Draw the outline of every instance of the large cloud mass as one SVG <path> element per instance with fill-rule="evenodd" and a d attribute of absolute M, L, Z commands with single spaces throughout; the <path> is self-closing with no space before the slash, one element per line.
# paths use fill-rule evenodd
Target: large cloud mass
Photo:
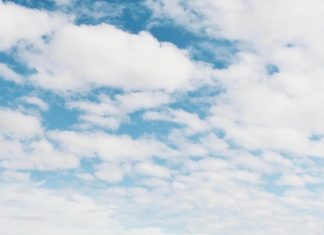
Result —
<path fill-rule="evenodd" d="M 94 234 L 135 235 L 212 235 L 216 234 L 271 235 L 320 235 L 324 230 L 324 164 L 324 108 L 323 30 L 324 4 L 318 0 L 279 1 L 255 0 L 153 0 L 117 3 L 99 1 L 95 4 L 60 0 L 48 6 L 29 1 L 24 6 L 0 1 L 0 233 L 6 235 L 20 235 L 25 232 L 40 235 L 90 235 Z M 223 59 L 222 67 L 215 59 Z"/>

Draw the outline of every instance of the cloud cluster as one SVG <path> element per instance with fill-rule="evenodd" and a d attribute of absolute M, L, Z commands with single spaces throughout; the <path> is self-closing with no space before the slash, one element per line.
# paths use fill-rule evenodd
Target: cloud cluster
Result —
<path fill-rule="evenodd" d="M 280 1 L 240 0 L 227 1 L 213 0 L 147 0 L 145 5 L 152 10 L 151 25 L 164 24 L 166 19 L 208 40 L 222 39 L 235 42 L 238 52 L 231 56 L 228 67 L 218 69 L 193 59 L 189 49 L 180 49 L 170 42 L 161 42 L 146 31 L 134 34 L 107 23 L 95 24 L 75 23 L 74 16 L 59 12 L 61 8 L 51 11 L 31 9 L 11 3 L 0 2 L 0 53 L 13 57 L 11 64 L 2 59 L 0 66 L 0 77 L 7 88 L 0 103 L 0 232 L 7 235 L 18 235 L 22 233 L 76 235 L 104 234 L 129 235 L 210 235 L 214 234 L 287 235 L 321 234 L 323 230 L 324 180 L 324 142 L 323 108 L 324 102 L 322 26 L 324 6 L 319 0 Z M 62 126 L 45 125 L 49 115 L 54 115 L 53 104 L 60 106 L 59 116 L 68 119 L 64 112 L 72 112 L 76 117 L 74 125 Z M 12 82 L 25 91 L 6 103 L 2 101 L 12 89 Z M 15 62 L 26 67 L 29 73 L 18 72 Z M 212 94 L 204 95 L 202 89 L 213 90 Z M 68 5 L 70 1 L 57 1 L 58 5 Z M 137 128 L 137 136 L 131 131 Z"/>
<path fill-rule="evenodd" d="M 138 111 L 156 108 L 167 104 L 171 102 L 172 98 L 170 94 L 162 92 L 143 91 L 139 92 L 130 92 L 122 94 L 116 95 L 113 99 L 106 95 L 98 95 L 98 102 L 95 102 L 86 100 L 78 101 L 73 100 L 73 101 L 67 103 L 68 108 L 73 110 L 77 110 L 83 113 L 79 116 L 80 120 L 91 126 L 98 126 L 103 128 L 114 129 L 118 129 L 121 123 L 128 120 L 128 114 Z"/>
<path fill-rule="evenodd" d="M 225 92 L 215 99 L 215 103 L 209 120 L 215 128 L 223 129 L 228 135 L 229 139 L 233 140 L 238 144 L 250 149 L 273 149 L 298 155 L 323 156 L 323 143 L 320 138 L 315 141 L 311 136 L 321 136 L 324 132 L 322 122 L 323 114 L 322 110 L 323 102 L 323 69 L 321 64 L 323 47 L 319 42 L 324 36 L 320 22 L 323 20 L 323 5 L 318 1 L 274 1 L 270 2 L 258 1 L 233 1 L 229 3 L 221 1 L 204 1 L 197 0 L 185 2 L 177 1 L 148 1 L 148 5 L 152 8 L 155 13 L 156 17 L 170 17 L 176 22 L 193 31 L 203 33 L 211 37 L 222 38 L 238 42 L 240 51 L 233 60 L 228 68 L 215 71 L 215 75 L 221 84 Z"/>

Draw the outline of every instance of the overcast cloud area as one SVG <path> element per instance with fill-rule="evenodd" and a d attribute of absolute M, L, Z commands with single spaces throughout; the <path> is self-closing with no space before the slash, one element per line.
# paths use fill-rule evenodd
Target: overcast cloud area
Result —
<path fill-rule="evenodd" d="M 87 0 L 28 0 L 0 1 L 0 235 L 277 235 L 323 235 L 324 228 L 324 2 L 320 0 L 133 0 L 126 1 L 106 0 L 93 1 Z"/>

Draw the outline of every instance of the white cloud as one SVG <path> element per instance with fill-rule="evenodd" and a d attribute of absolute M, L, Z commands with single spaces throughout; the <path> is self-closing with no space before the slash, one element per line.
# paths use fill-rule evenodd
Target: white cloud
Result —
<path fill-rule="evenodd" d="M 34 186 L 2 185 L 0 189 L 1 193 L 0 213 L 1 217 L 0 223 L 1 225 L 0 230 L 2 234 L 17 235 L 28 232 L 38 234 L 44 234 L 53 235 L 58 234 L 67 235 L 72 234 L 87 235 L 95 233 L 98 234 L 105 234 L 109 231 L 117 235 L 126 235 L 149 234 L 149 231 L 156 231 L 156 234 L 165 234 L 157 228 L 145 229 L 130 229 L 124 228 L 118 221 L 114 220 L 112 215 L 113 209 L 113 205 L 104 206 L 100 205 L 88 197 L 75 192 L 62 192 L 38 188 Z"/>
<path fill-rule="evenodd" d="M 68 235 L 72 234 L 81 235 L 97 234 L 102 235 L 107 234 L 108 231 L 116 235 L 148 235 L 152 234 L 159 235 L 173 235 L 173 233 L 167 233 L 158 227 L 150 226 L 145 227 L 124 225 L 122 220 L 116 214 L 116 204 L 113 202 L 103 204 L 97 197 L 92 198 L 73 189 L 66 190 L 56 189 L 55 190 L 42 188 L 31 182 L 24 182 L 24 184 L 15 183 L 1 182 L 0 189 L 0 230 L 1 234 L 19 235 L 23 233 L 29 233 L 55 235 L 57 234 Z M 139 191 L 133 190 L 132 195 L 139 195 Z"/>
<path fill-rule="evenodd" d="M 142 163 L 137 164 L 134 169 L 135 172 L 141 175 L 147 175 L 160 178 L 166 178 L 170 177 L 170 170 L 167 168 L 159 165 L 146 162 L 142 162 Z"/>
<path fill-rule="evenodd" d="M 105 134 L 100 132 L 96 133 L 65 131 L 53 131 L 49 133 L 49 137 L 58 144 L 59 144 L 63 151 L 80 156 L 98 156 L 104 160 L 114 162 L 133 161 L 145 159 L 148 159 L 155 156 L 166 157 L 172 156 L 176 153 L 163 143 L 151 138 L 147 138 L 143 137 L 138 139 L 134 139 L 126 135 L 113 135 Z"/>
<path fill-rule="evenodd" d="M 212 155 L 217 155 L 228 154 L 229 150 L 229 146 L 228 143 L 214 134 L 210 134 L 208 135 L 202 139 L 202 145 L 206 146 L 204 147 L 208 149 L 209 149 Z"/>
<path fill-rule="evenodd" d="M 178 152 L 170 148 L 165 144 L 153 138 L 143 138 L 134 139 L 128 136 L 112 135 L 99 132 L 95 133 L 64 131 L 52 131 L 47 133 L 42 137 L 34 138 L 34 136 L 23 136 L 26 141 L 20 141 L 21 136 L 16 136 L 10 135 L 0 139 L 0 151 L 1 167 L 8 169 L 33 170 L 53 170 L 76 169 L 80 167 L 80 159 L 97 157 L 110 164 L 104 164 L 97 169 L 96 176 L 102 179 L 120 181 L 128 168 L 123 168 L 119 171 L 120 164 L 125 163 L 132 163 L 139 161 L 150 159 L 154 157 L 166 158 L 172 156 L 177 156 Z M 12 139 L 14 137 L 19 139 Z"/>
<path fill-rule="evenodd" d="M 157 181 L 149 177 L 142 182 L 148 188 L 128 187 L 119 186 L 107 189 L 103 192 L 102 197 L 115 202 L 118 213 L 126 220 L 140 218 L 133 223 L 160 223 L 163 227 L 176 222 L 177 226 L 185 226 L 187 234 L 212 234 L 216 231 L 228 234 L 237 234 L 240 230 L 245 234 L 260 234 L 263 230 L 265 235 L 277 234 L 302 234 L 307 230 L 319 235 L 323 224 L 319 217 L 309 212 L 320 211 L 323 206 L 320 204 L 323 200 L 321 191 L 314 192 L 307 190 L 303 193 L 296 193 L 288 191 L 281 195 L 265 190 L 263 181 L 260 174 L 252 169 L 248 171 L 231 162 L 237 155 L 232 158 L 208 158 L 200 160 L 183 160 L 188 163 L 183 167 L 177 168 L 170 179 L 170 183 L 161 180 Z M 147 214 L 148 209 L 156 212 Z M 296 229 L 296 222 L 301 225 Z M 147 217 L 142 217 L 146 212 Z"/>
<path fill-rule="evenodd" d="M 309 175 L 304 175 L 300 176 L 295 174 L 285 174 L 287 175 L 282 175 L 278 181 L 276 183 L 280 185 L 293 186 L 299 186 L 303 187 L 304 186 L 308 183 L 316 183 L 320 182 L 316 178 Z"/>
<path fill-rule="evenodd" d="M 119 182 L 123 180 L 124 176 L 123 168 L 122 170 L 121 167 L 115 164 L 103 163 L 105 164 L 100 164 L 97 168 L 97 172 L 96 170 L 95 175 L 97 178 L 105 181 L 114 183 L 115 182 Z"/>
<path fill-rule="evenodd" d="M 177 123 L 182 125 L 187 126 L 187 132 L 192 133 L 199 132 L 203 132 L 209 129 L 208 124 L 208 123 L 201 119 L 200 118 L 196 113 L 191 113 L 180 109 L 178 110 L 172 109 L 168 109 L 168 110 L 161 112 L 150 111 L 145 113 L 143 117 L 147 120 L 156 121 L 165 121 Z"/>
<path fill-rule="evenodd" d="M 147 91 L 143 92 L 133 92 L 125 93 L 120 95 L 116 95 L 113 99 L 105 95 L 99 95 L 99 102 L 83 101 L 72 101 L 67 103 L 67 107 L 71 109 L 75 109 L 80 111 L 83 113 L 79 118 L 80 120 L 90 124 L 111 129 L 117 129 L 123 121 L 128 121 L 128 114 L 136 111 L 149 109 L 156 108 L 162 105 L 168 104 L 171 100 L 169 95 L 162 92 L 152 92 Z"/>
<path fill-rule="evenodd" d="M 0 77 L 6 80 L 12 81 L 17 83 L 21 83 L 23 80 L 23 79 L 22 75 L 19 74 L 14 71 L 10 68 L 6 64 L 0 63 Z"/>
<path fill-rule="evenodd" d="M 162 43 L 157 40 L 147 32 L 142 32 L 138 34 L 131 34 L 121 30 L 111 25 L 106 24 L 94 25 L 82 25 L 78 26 L 66 23 L 61 26 L 60 30 L 56 31 L 52 38 L 48 43 L 40 45 L 37 54 L 27 50 L 22 53 L 23 58 L 29 66 L 39 71 L 31 77 L 31 80 L 42 87 L 60 91 L 69 91 L 88 90 L 92 87 L 115 87 L 127 90 L 135 90 L 142 89 L 157 90 L 161 89 L 171 91 L 176 89 L 188 87 L 190 80 L 197 79 L 199 75 L 198 71 L 203 71 L 203 66 L 191 62 L 186 52 L 179 49 L 171 43 Z"/>
<path fill-rule="evenodd" d="M 85 181 L 93 181 L 95 179 L 93 175 L 89 173 L 77 173 L 76 176 L 81 179 Z"/>
<path fill-rule="evenodd" d="M 0 3 L 1 22 L 0 43 L 0 50 L 7 50 L 19 44 L 18 57 L 36 72 L 30 76 L 31 81 L 44 88 L 59 91 L 81 91 L 88 90 L 94 87 L 113 87 L 128 90 L 162 90 L 173 91 L 177 89 L 186 89 L 192 87 L 192 83 L 208 76 L 209 70 L 205 65 L 191 61 L 187 52 L 178 48 L 173 44 L 165 42 L 160 42 L 147 32 L 141 32 L 137 34 L 132 34 L 108 24 L 90 25 L 76 25 L 72 23 L 71 16 L 43 10 L 28 9 L 21 6 L 9 3 Z"/>
<path fill-rule="evenodd" d="M 44 11 L 28 9 L 24 7 L 11 3 L 3 3 L 1 0 L 0 5 L 0 50 L 7 50 L 21 42 L 31 43 L 35 44 L 40 42 L 42 36 L 49 34 L 55 29 L 59 27 L 66 19 L 61 15 L 50 14 Z"/>
<path fill-rule="evenodd" d="M 319 42 L 324 38 L 323 27 L 320 23 L 323 19 L 324 5 L 319 0 L 305 1 L 258 1 L 254 0 L 246 1 L 237 0 L 229 2 L 215 0 L 209 1 L 194 0 L 185 2 L 181 1 L 165 1 L 153 0 L 147 2 L 157 17 L 169 17 L 185 27 L 213 38 L 222 38 L 235 41 L 241 52 L 236 54 L 232 60 L 232 64 L 227 68 L 214 71 L 224 92 L 215 98 L 215 104 L 212 117 L 208 120 L 214 128 L 223 129 L 234 142 L 246 148 L 276 150 L 288 152 L 298 155 L 323 156 L 323 142 L 310 140 L 311 135 L 321 135 L 324 131 L 322 120 L 324 116 L 322 110 L 324 97 L 322 92 L 324 85 L 322 77 L 324 73 L 322 66 L 324 46 Z M 277 66 L 279 70 L 274 74 L 269 74 L 266 68 L 269 64 Z"/>
<path fill-rule="evenodd" d="M 55 149 L 52 143 L 45 139 L 35 140 L 29 139 L 27 143 L 22 142 L 18 142 L 10 140 L 1 140 L 0 146 L 3 145 L 3 151 L 0 152 L 0 159 L 2 160 L 0 163 L 1 167 L 12 170 L 16 169 L 25 170 L 52 170 L 73 169 L 79 167 L 79 159 L 75 155 L 68 153 Z M 11 149 L 14 147 L 16 149 Z"/>
<path fill-rule="evenodd" d="M 324 99 L 319 88 L 321 85 L 312 82 L 313 77 L 309 77 L 304 74 L 299 74 L 303 77 L 291 77 L 292 75 L 280 72 L 272 77 L 269 77 L 264 69 L 265 64 L 260 61 L 258 56 L 244 53 L 238 63 L 231 66 L 227 69 L 219 71 L 219 77 L 225 80 L 223 84 L 227 91 L 219 96 L 213 110 L 213 114 L 209 120 L 212 125 L 223 129 L 228 133 L 228 137 L 233 139 L 239 144 L 247 148 L 276 149 L 302 155 L 323 155 L 322 141 L 313 141 L 309 138 L 315 134 L 323 133 L 323 126 L 320 120 L 323 115 L 321 107 Z M 307 86 L 308 91 L 305 93 L 304 88 L 294 85 L 296 79 L 303 84 Z"/>
<path fill-rule="evenodd" d="M 22 182 L 23 183 L 30 182 L 30 173 L 25 173 L 16 171 L 12 171 L 8 170 L 7 171 L 1 172 L 1 180 L 4 181 L 12 183 Z"/>
<path fill-rule="evenodd" d="M 220 37 L 232 40 L 238 40 L 253 43 L 253 46 L 260 46 L 269 52 L 272 50 L 273 46 L 283 45 L 289 43 L 300 43 L 302 44 L 306 42 L 317 43 L 322 36 L 321 29 L 324 27 L 320 23 L 323 18 L 324 7 L 320 0 L 301 0 L 297 2 L 292 0 L 283 1 L 277 0 L 269 2 L 265 1 L 251 0 L 247 1 L 241 0 L 237 0 L 226 2 L 219 0 L 203 0 L 183 1 L 179 0 L 175 1 L 169 0 L 147 0 L 148 6 L 152 8 L 157 17 L 170 17 L 183 26 L 198 32 L 203 32 L 213 37 Z"/>
<path fill-rule="evenodd" d="M 161 105 L 169 103 L 171 101 L 171 97 L 167 94 L 162 92 L 130 92 L 132 93 L 128 93 L 121 95 L 116 96 L 116 100 L 119 105 L 119 109 L 121 110 L 125 110 L 126 112 L 130 112 L 142 109 L 145 109 L 154 108 Z"/>
<path fill-rule="evenodd" d="M 1 226 L 0 231 L 4 234 L 10 234 L 17 235 L 29 231 L 38 234 L 46 233 L 51 235 L 58 234 L 90 234 L 96 226 L 99 234 L 111 224 L 108 218 L 110 213 L 108 208 L 104 208 L 96 204 L 88 198 L 75 193 L 69 198 L 49 190 L 36 188 L 32 187 L 2 186 L 1 191 L 6 193 L 1 193 Z M 15 201 L 13 206 L 10 201 Z"/>
<path fill-rule="evenodd" d="M 1 160 L 4 159 L 9 159 L 14 157 L 15 156 L 20 156 L 24 155 L 24 150 L 19 140 L 9 140 L 1 136 L 0 139 L 0 156 Z"/>
<path fill-rule="evenodd" d="M 25 161 L 28 162 L 34 163 L 35 167 L 35 168 L 43 170 L 50 169 L 48 170 L 59 169 L 70 169 L 77 168 L 79 165 L 79 159 L 76 157 L 72 155 L 55 149 L 53 145 L 49 142 L 45 140 L 39 140 L 41 141 L 36 141 L 31 144 L 32 152 L 31 152 L 28 157 L 30 159 Z"/>
<path fill-rule="evenodd" d="M 47 111 L 48 109 L 48 104 L 44 102 L 44 101 L 39 98 L 35 96 L 23 96 L 25 97 L 21 97 L 21 100 L 26 103 L 29 104 L 33 105 L 37 107 L 43 111 Z"/>
<path fill-rule="evenodd" d="M 32 137 L 38 135 L 42 135 L 43 131 L 39 118 L 36 116 L 29 115 L 21 113 L 17 111 L 8 109 L 0 109 L 0 134 L 13 137 L 22 138 Z"/>
<path fill-rule="evenodd" d="M 210 75 L 202 66 L 191 61 L 188 54 L 171 44 L 159 42 L 148 33 L 132 34 L 107 24 L 95 25 L 74 25 L 65 18 L 57 28 L 60 17 L 48 12 L 28 9 L 11 4 L 0 3 L 0 18 L 6 20 L 10 13 L 14 18 L 0 34 L 1 51 L 19 44 L 18 56 L 36 70 L 30 80 L 46 89 L 78 92 L 97 87 L 120 87 L 124 93 L 110 97 L 102 95 L 95 101 L 69 98 L 67 107 L 81 112 L 80 121 L 91 126 L 85 131 L 44 131 L 39 117 L 9 109 L 0 109 L 0 166 L 4 169 L 0 178 L 0 233 L 15 235 L 23 233 L 75 235 L 104 234 L 108 231 L 115 235 L 171 234 L 154 227 L 177 228 L 181 234 L 196 235 L 200 234 L 287 235 L 322 234 L 323 228 L 324 193 L 322 187 L 323 172 L 322 160 L 313 157 L 324 157 L 323 90 L 322 5 L 318 0 L 304 1 L 227 1 L 213 0 L 167 1 L 150 1 L 156 14 L 169 15 L 195 32 L 238 41 L 241 52 L 233 56 L 233 63 L 227 68 L 212 71 L 223 91 L 212 99 L 212 108 L 205 113 L 207 117 L 201 118 L 197 113 L 165 107 L 178 100 L 171 92 L 189 88 L 194 79 Z M 145 111 L 144 120 L 173 122 L 182 126 L 174 128 L 163 141 L 146 135 L 136 138 L 92 130 L 93 126 L 117 129 L 122 121 L 127 121 L 131 112 Z M 48 190 L 38 181 L 38 187 L 30 183 L 32 170 L 53 170 L 57 173 L 75 172 L 74 176 L 85 181 L 84 187 L 65 191 L 58 189 Z M 80 162 L 84 158 L 97 158 L 101 163 L 93 163 L 93 169 L 85 172 Z M 7 65 L 0 66 L 0 72 L 9 79 L 19 81 Z M 45 111 L 47 106 L 36 97 L 25 97 L 25 102 L 37 105 Z M 269 74 L 266 68 L 271 63 L 279 67 L 277 73 Z M 43 34 L 50 34 L 47 43 L 40 39 Z M 26 50 L 24 43 L 31 43 L 34 50 Z M 74 191 L 91 192 L 91 198 Z M 27 23 L 36 27 L 27 32 Z M 23 28 L 20 32 L 12 29 L 16 25 Z M 116 185 L 106 187 L 103 181 Z M 127 183 L 122 182 L 127 176 Z M 134 224 L 138 229 L 131 229 Z"/>
<path fill-rule="evenodd" d="M 98 126 L 104 128 L 112 129 L 113 130 L 118 129 L 118 128 L 123 120 L 123 118 L 116 117 L 102 116 L 91 114 L 84 114 L 86 115 L 79 116 L 80 121 L 85 122 L 85 125 L 83 126 L 86 130 L 87 127 L 89 129 L 93 127 L 94 126 Z M 80 124 L 81 126 L 82 128 L 82 124 Z"/>

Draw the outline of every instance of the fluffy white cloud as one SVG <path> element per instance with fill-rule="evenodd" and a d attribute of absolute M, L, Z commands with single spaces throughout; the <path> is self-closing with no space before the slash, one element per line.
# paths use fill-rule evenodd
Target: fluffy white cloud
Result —
<path fill-rule="evenodd" d="M 141 223 L 145 222 L 164 225 L 173 223 L 176 215 L 177 226 L 185 226 L 187 234 L 211 234 L 215 231 L 230 234 L 237 234 L 240 230 L 245 234 L 260 234 L 271 235 L 275 233 L 282 234 L 302 234 L 307 230 L 319 235 L 323 224 L 320 218 L 309 212 L 321 211 L 323 199 L 323 191 L 313 192 L 307 189 L 287 190 L 282 195 L 267 191 L 269 181 L 265 182 L 261 174 L 253 167 L 248 170 L 243 170 L 242 165 L 235 163 L 238 152 L 233 155 L 222 159 L 213 157 L 199 160 L 183 160 L 187 163 L 182 167 L 176 169 L 169 182 L 149 178 L 142 181 L 146 188 L 138 187 L 112 187 L 101 192 L 101 196 L 108 201 L 114 201 L 118 214 L 127 221 L 131 218 L 139 218 L 136 222 Z M 305 181 L 311 182 L 312 178 L 304 174 Z M 143 217 L 148 209 L 155 212 Z M 296 227 L 296 222 L 301 225 Z"/>
<path fill-rule="evenodd" d="M 11 137 L 22 138 L 32 137 L 37 135 L 41 135 L 43 132 L 40 119 L 36 116 L 21 113 L 21 112 L 9 109 L 0 109 L 0 134 Z"/>
<path fill-rule="evenodd" d="M 131 34 L 108 24 L 92 25 L 81 25 L 79 26 L 66 23 L 61 26 L 60 30 L 55 31 L 51 39 L 46 43 L 39 45 L 37 53 L 33 53 L 30 51 L 23 51 L 22 57 L 30 67 L 36 69 L 37 73 L 32 76 L 31 80 L 42 87 L 62 91 L 70 91 L 87 90 L 91 87 L 115 87 L 128 90 L 149 89 L 153 90 L 162 89 L 171 91 L 180 88 L 189 87 L 189 81 L 199 78 L 200 74 L 197 71 L 204 71 L 203 66 L 190 61 L 189 57 L 186 52 L 179 49 L 171 43 L 161 43 L 145 31 L 138 34 Z"/>
<path fill-rule="evenodd" d="M 303 175 L 301 176 L 293 174 L 287 174 L 287 175 L 280 176 L 282 177 L 277 181 L 277 184 L 281 185 L 294 186 L 302 186 L 302 187 L 306 185 L 306 183 L 318 183 L 319 181 L 315 178 L 309 175 Z"/>
<path fill-rule="evenodd" d="M 324 98 L 320 90 L 321 84 L 317 83 L 317 78 L 302 73 L 297 76 L 293 76 L 294 71 L 286 72 L 280 72 L 272 76 L 268 75 L 264 68 L 265 64 L 260 61 L 258 56 L 243 53 L 238 63 L 231 66 L 227 69 L 220 71 L 218 75 L 224 80 L 223 84 L 226 88 L 226 92 L 220 95 L 215 105 L 212 110 L 213 114 L 209 120 L 212 125 L 223 129 L 228 133 L 228 137 L 233 139 L 239 144 L 248 148 L 273 149 L 295 153 L 293 154 L 323 156 L 323 141 L 319 139 L 315 141 L 310 138 L 314 135 L 321 135 L 324 131 L 321 119 L 324 114 L 321 109 Z M 293 85 L 297 82 L 306 86 Z"/>
<path fill-rule="evenodd" d="M 88 90 L 92 87 L 115 87 L 127 90 L 137 90 L 141 89 L 156 90 L 165 90 L 172 91 L 178 89 L 185 89 L 191 87 L 193 81 L 201 79 L 208 75 L 209 69 L 204 65 L 191 61 L 187 52 L 178 48 L 173 44 L 165 42 L 160 42 L 147 32 L 136 34 L 129 33 L 108 24 L 90 25 L 74 25 L 70 16 L 58 13 L 25 8 L 14 4 L 0 2 L 0 9 L 1 20 L 0 29 L 0 50 L 7 50 L 15 46 L 19 45 L 18 55 L 35 73 L 30 77 L 31 81 L 44 88 L 60 91 L 81 91 Z M 12 73 L 9 77 L 13 80 L 17 80 L 17 76 Z M 2 70 L 8 74 L 8 70 L 4 66 Z"/>
<path fill-rule="evenodd" d="M 171 17 L 178 23 L 197 32 L 203 32 L 211 37 L 216 37 L 237 41 L 241 52 L 236 55 L 228 68 L 215 71 L 215 75 L 225 91 L 216 97 L 212 116 L 208 121 L 216 128 L 223 129 L 228 135 L 228 139 L 232 139 L 239 145 L 252 149 L 274 149 L 301 155 L 323 156 L 323 140 L 314 141 L 310 138 L 315 135 L 322 135 L 324 131 L 322 120 L 324 116 L 322 110 L 324 97 L 322 92 L 324 87 L 322 62 L 324 48 L 320 41 L 324 38 L 323 27 L 320 23 L 323 19 L 324 6 L 318 0 L 306 1 L 245 1 L 237 0 L 229 2 L 219 1 L 205 1 L 197 0 L 184 2 L 180 1 L 153 1 L 146 1 L 158 17 Z M 276 66 L 275 73 L 267 70 L 268 66 Z"/>
<path fill-rule="evenodd" d="M 7 169 L 36 170 L 54 170 L 75 169 L 80 166 L 80 159 L 97 157 L 108 164 L 98 166 L 96 174 L 98 178 L 110 181 L 120 181 L 128 170 L 127 166 L 123 167 L 119 164 L 126 163 L 132 163 L 157 157 L 164 158 L 180 155 L 177 151 L 170 148 L 165 144 L 153 138 L 145 137 L 134 139 L 128 136 L 112 135 L 98 132 L 98 133 L 77 132 L 69 131 L 53 131 L 45 133 L 43 137 L 39 137 L 35 139 L 33 135 L 29 136 L 23 135 L 25 141 L 20 141 L 21 136 L 5 135 L 5 137 L 0 137 L 0 160 L 1 158 L 0 166 Z M 17 140 L 12 137 L 18 138 Z"/>
<path fill-rule="evenodd" d="M 49 133 L 48 134 L 50 139 L 56 142 L 64 152 L 86 157 L 98 156 L 104 160 L 113 162 L 133 161 L 151 158 L 155 156 L 166 157 L 172 156 L 176 154 L 176 152 L 163 143 L 153 138 L 144 137 L 136 139 L 134 139 L 126 135 L 113 135 L 105 134 L 100 132 L 94 133 L 67 131 L 54 131 Z"/>
<path fill-rule="evenodd" d="M 9 170 L 1 172 L 1 177 L 2 181 L 8 182 L 11 183 L 23 183 L 30 182 L 30 173 L 25 173 Z"/>
<path fill-rule="evenodd" d="M 0 146 L 2 146 L 2 151 L 0 151 L 0 160 L 1 158 L 0 166 L 6 169 L 36 170 L 54 170 L 73 169 L 79 167 L 79 159 L 75 155 L 68 153 L 55 149 L 52 143 L 45 139 L 35 140 L 29 139 L 25 142 L 21 142 L 13 140 L 0 139 Z"/>
<path fill-rule="evenodd" d="M 136 165 L 134 171 L 135 169 L 135 172 L 141 175 L 147 175 L 155 177 L 167 178 L 170 177 L 170 171 L 168 168 L 155 164 L 144 162 L 143 162 Z"/>
<path fill-rule="evenodd" d="M 57 14 L 51 14 L 44 11 L 28 9 L 24 7 L 11 3 L 4 3 L 0 0 L 0 50 L 7 50 L 16 45 L 20 42 L 26 43 L 30 43 L 34 44 L 40 42 L 42 36 L 52 33 L 53 30 L 59 27 L 62 23 L 66 21 L 66 18 L 61 15 Z"/>
<path fill-rule="evenodd" d="M 216 128 L 224 130 L 227 134 L 228 139 L 234 140 L 237 144 L 250 149 L 274 149 L 299 155 L 318 156 L 324 156 L 322 139 L 315 141 L 310 138 L 315 135 L 321 136 L 324 132 L 322 120 L 324 116 L 322 110 L 324 98 L 323 93 L 324 84 L 322 79 L 324 72 L 322 66 L 324 46 L 319 42 L 324 38 L 323 27 L 320 23 L 323 19 L 324 6 L 318 0 L 306 1 L 257 1 L 253 0 L 245 1 L 237 0 L 229 2 L 219 1 L 157 1 L 146 1 L 157 17 L 170 17 L 183 26 L 196 32 L 202 32 L 209 36 L 236 41 L 241 51 L 233 58 L 232 63 L 228 68 L 215 71 L 215 75 L 222 86 L 224 92 L 215 98 L 215 104 L 208 122 Z M 275 66 L 275 71 L 268 71 L 271 66 Z"/>
<path fill-rule="evenodd" d="M 53 143 L 48 141 L 45 136 L 46 132 L 41 123 L 40 117 L 24 113 L 10 109 L 0 109 L 0 166 L 6 169 L 17 169 L 30 170 L 34 169 L 41 170 L 71 169 L 79 166 L 79 160 L 75 155 L 65 152 L 60 151 L 53 146 Z"/>
<path fill-rule="evenodd" d="M 105 164 L 101 164 L 97 167 L 97 171 L 95 172 L 95 176 L 99 179 L 109 182 L 119 182 L 123 180 L 124 176 L 124 171 L 121 166 L 111 163 L 103 163 Z"/>
<path fill-rule="evenodd" d="M 169 16 L 192 30 L 209 36 L 237 41 L 241 52 L 231 56 L 232 63 L 229 67 L 212 71 L 221 87 L 220 94 L 208 98 L 212 107 L 201 117 L 196 113 L 166 106 L 179 100 L 172 92 L 189 88 L 195 89 L 196 78 L 209 78 L 209 69 L 190 60 L 190 55 L 169 43 L 161 43 L 147 32 L 133 34 L 107 24 L 91 25 L 76 25 L 64 17 L 49 12 L 28 9 L 12 4 L 0 3 L 0 19 L 6 20 L 10 13 L 14 19 L 6 24 L 0 35 L 1 51 L 19 45 L 16 57 L 36 71 L 28 80 L 46 89 L 77 92 L 99 87 L 114 87 L 123 90 L 121 94 L 105 95 L 89 99 L 71 95 L 66 101 L 69 109 L 80 111 L 79 122 L 90 126 L 85 131 L 57 130 L 43 130 L 40 117 L 10 109 L 0 109 L 0 165 L 3 170 L 0 174 L 0 233 L 18 235 L 25 231 L 42 234 L 71 234 L 82 235 L 111 233 L 121 235 L 166 234 L 160 228 L 176 228 L 180 234 L 196 235 L 200 234 L 287 235 L 322 234 L 324 202 L 322 160 L 316 157 L 324 157 L 323 94 L 323 35 L 321 23 L 323 8 L 318 0 L 280 1 L 235 0 L 230 2 L 216 0 L 170 1 L 147 1 L 157 16 Z M 144 121 L 167 121 L 180 125 L 170 125 L 171 132 L 159 140 L 151 136 L 131 137 L 127 135 L 109 134 L 103 130 L 94 132 L 93 127 L 117 129 L 122 121 L 128 121 L 129 113 L 145 110 Z M 73 180 L 85 181 L 81 188 L 65 191 L 58 189 L 48 190 L 43 182 L 31 183 L 32 171 L 52 170 L 58 175 L 68 173 Z M 6 65 L 0 65 L 0 73 L 4 78 L 18 82 L 22 79 Z M 22 97 L 24 102 L 46 110 L 48 106 L 35 96 Z M 27 32 L 27 23 L 36 27 Z M 88 166 L 83 166 L 83 161 L 91 160 Z M 21 31 L 14 30 L 15 25 L 22 27 Z M 91 196 L 82 195 L 90 191 Z"/>

